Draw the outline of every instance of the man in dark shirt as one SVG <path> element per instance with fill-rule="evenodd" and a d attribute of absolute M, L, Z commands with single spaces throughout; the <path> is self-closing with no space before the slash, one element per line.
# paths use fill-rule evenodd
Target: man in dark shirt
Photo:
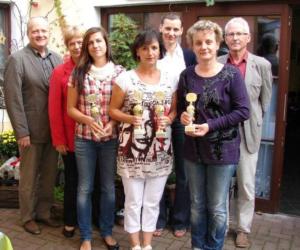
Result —
<path fill-rule="evenodd" d="M 174 201 L 171 222 L 176 237 L 180 237 L 184 236 L 190 223 L 190 204 L 188 184 L 187 175 L 185 170 L 183 156 L 184 134 L 184 130 L 183 126 L 178 119 L 175 119 L 172 125 L 172 141 L 174 152 L 174 156 L 176 180 L 175 199 Z M 182 22 L 179 16 L 174 13 L 168 13 L 161 18 L 160 31 L 161 32 L 164 45 L 167 51 L 163 59 L 158 61 L 158 67 L 164 71 L 168 71 L 179 78 L 180 73 L 187 67 L 196 64 L 196 59 L 194 53 L 190 50 L 180 46 L 179 41 L 183 32 Z M 157 230 L 155 231 L 154 236 L 160 236 L 163 229 L 166 225 L 167 220 L 165 200 L 165 196 L 163 196 L 160 205 L 160 212 L 157 224 Z"/>
<path fill-rule="evenodd" d="M 40 234 L 40 229 L 35 220 L 39 220 L 45 224 L 55 227 L 60 225 L 50 218 L 50 210 L 53 199 L 53 190 L 56 176 L 57 158 L 57 153 L 53 147 L 51 141 L 48 114 L 48 101 L 49 77 L 54 67 L 62 62 L 59 55 L 47 49 L 49 34 L 49 28 L 47 20 L 41 17 L 36 17 L 29 20 L 27 28 L 27 35 L 29 40 L 29 44 L 21 50 L 10 56 L 7 63 L 4 74 L 4 86 L 6 107 L 16 136 L 20 151 L 21 158 L 20 173 L 19 194 L 20 214 L 24 229 L 33 234 Z"/>

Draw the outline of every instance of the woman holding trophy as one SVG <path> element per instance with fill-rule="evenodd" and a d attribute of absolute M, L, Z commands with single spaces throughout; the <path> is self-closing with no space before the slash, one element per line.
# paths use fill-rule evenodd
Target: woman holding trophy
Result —
<path fill-rule="evenodd" d="M 119 134 L 120 146 L 118 151 L 117 166 L 117 172 L 121 176 L 125 192 L 125 218 L 124 225 L 125 229 L 129 234 L 132 249 L 137 250 L 143 249 L 148 250 L 152 249 L 151 244 L 153 232 L 156 230 L 156 224 L 159 212 L 159 204 L 167 178 L 171 171 L 172 167 L 172 152 L 170 140 L 171 132 L 170 126 L 176 115 L 176 92 L 177 84 L 176 77 L 158 69 L 156 65 L 158 59 L 162 58 L 165 51 L 159 34 L 153 30 L 145 30 L 136 36 L 132 49 L 133 56 L 138 63 L 137 68 L 121 74 L 116 80 L 113 90 L 109 113 L 112 118 L 120 122 L 120 136 Z M 140 230 L 142 230 L 142 247 L 139 237 Z"/>
<path fill-rule="evenodd" d="M 96 27 L 88 29 L 84 36 L 81 54 L 77 65 L 69 82 L 68 93 L 68 115 L 76 121 L 75 137 L 75 150 L 78 172 L 78 184 L 77 203 L 78 223 L 82 240 L 80 250 L 90 250 L 92 230 L 91 223 L 91 193 L 92 193 L 96 164 L 99 164 L 100 182 L 100 211 L 99 223 L 102 237 L 108 249 L 119 250 L 119 245 L 112 236 L 112 229 L 114 222 L 115 192 L 115 187 L 114 183 L 116 166 L 117 142 L 117 135 L 115 127 L 115 122 L 111 120 L 108 114 L 108 108 L 111 97 L 112 84 L 115 78 L 123 71 L 122 67 L 113 63 L 111 59 L 111 52 L 106 31 L 103 28 Z"/>
<path fill-rule="evenodd" d="M 205 20 L 199 20 L 187 31 L 187 38 L 197 58 L 198 64 L 183 71 L 180 77 L 178 89 L 178 111 L 182 122 L 185 127 L 186 138 L 185 143 L 185 165 L 187 169 L 191 198 L 191 223 L 192 249 L 210 249 L 221 250 L 223 246 L 226 228 L 227 216 L 227 200 L 230 182 L 238 164 L 240 139 L 238 125 L 249 117 L 249 101 L 243 79 L 239 71 L 232 66 L 218 63 L 217 58 L 217 51 L 222 40 L 222 30 L 217 23 Z"/>

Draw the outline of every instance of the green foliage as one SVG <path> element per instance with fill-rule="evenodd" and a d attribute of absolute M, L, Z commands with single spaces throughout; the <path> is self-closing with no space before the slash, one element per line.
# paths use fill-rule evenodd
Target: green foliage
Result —
<path fill-rule="evenodd" d="M 206 6 L 207 6 L 210 7 L 208 6 L 213 6 L 215 2 L 214 0 L 206 0 Z"/>
<path fill-rule="evenodd" d="M 0 157 L 6 159 L 6 158 L 8 159 L 13 156 L 17 156 L 18 154 L 18 147 L 16 139 L 12 130 L 11 130 L 0 133 Z"/>
<path fill-rule="evenodd" d="M 110 42 L 112 50 L 113 60 L 114 58 L 115 63 L 119 64 L 123 66 L 127 69 L 131 69 L 136 67 L 136 63 L 133 58 L 130 49 L 137 34 L 137 26 L 134 21 L 130 18 L 123 14 L 118 14 L 113 16 L 112 27 L 112 31 L 110 34 Z"/>
<path fill-rule="evenodd" d="M 167 182 L 168 185 L 175 184 L 176 182 L 176 175 L 174 169 L 173 169 L 171 173 L 168 177 Z"/>
<path fill-rule="evenodd" d="M 58 185 L 60 186 L 55 186 L 54 189 L 54 197 L 55 201 L 63 202 L 64 198 L 64 189 L 62 185 Z"/>

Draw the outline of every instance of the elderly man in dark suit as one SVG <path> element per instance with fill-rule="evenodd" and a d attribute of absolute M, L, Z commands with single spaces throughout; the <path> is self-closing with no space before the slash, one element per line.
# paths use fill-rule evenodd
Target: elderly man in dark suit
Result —
<path fill-rule="evenodd" d="M 245 19 L 238 17 L 230 20 L 225 27 L 225 41 L 229 49 L 229 54 L 219 57 L 220 63 L 229 63 L 238 67 L 244 77 L 246 86 L 250 101 L 250 119 L 244 122 L 240 126 L 241 141 L 240 150 L 240 159 L 237 171 L 238 192 L 237 211 L 237 230 L 236 247 L 249 247 L 248 233 L 250 233 L 253 217 L 255 202 L 255 177 L 258 154 L 261 139 L 263 116 L 267 111 L 271 96 L 272 86 L 272 80 L 271 65 L 268 61 L 261 57 L 254 55 L 247 51 L 247 45 L 251 40 L 249 25 Z"/>
<path fill-rule="evenodd" d="M 50 210 L 53 199 L 53 190 L 56 176 L 57 158 L 57 153 L 51 144 L 51 140 L 48 116 L 48 101 L 49 77 L 52 72 L 53 68 L 61 62 L 59 55 L 47 49 L 49 34 L 49 29 L 47 20 L 42 17 L 36 17 L 29 20 L 27 28 L 27 35 L 29 40 L 29 44 L 21 50 L 11 55 L 8 60 L 4 74 L 4 81 L 5 101 L 10 119 L 15 132 L 21 155 L 20 177 L 19 190 L 19 199 L 21 219 L 25 230 L 33 234 L 40 234 L 40 228 L 36 222 L 38 220 L 46 225 L 55 227 L 60 225 L 50 218 Z"/>

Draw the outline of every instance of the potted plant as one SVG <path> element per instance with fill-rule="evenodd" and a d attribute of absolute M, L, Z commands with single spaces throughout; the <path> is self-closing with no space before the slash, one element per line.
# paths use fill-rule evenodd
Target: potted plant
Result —
<path fill-rule="evenodd" d="M 6 160 L 14 156 L 19 156 L 18 145 L 13 131 L 11 130 L 10 130 L 0 133 L 0 156 L 1 160 Z"/>

